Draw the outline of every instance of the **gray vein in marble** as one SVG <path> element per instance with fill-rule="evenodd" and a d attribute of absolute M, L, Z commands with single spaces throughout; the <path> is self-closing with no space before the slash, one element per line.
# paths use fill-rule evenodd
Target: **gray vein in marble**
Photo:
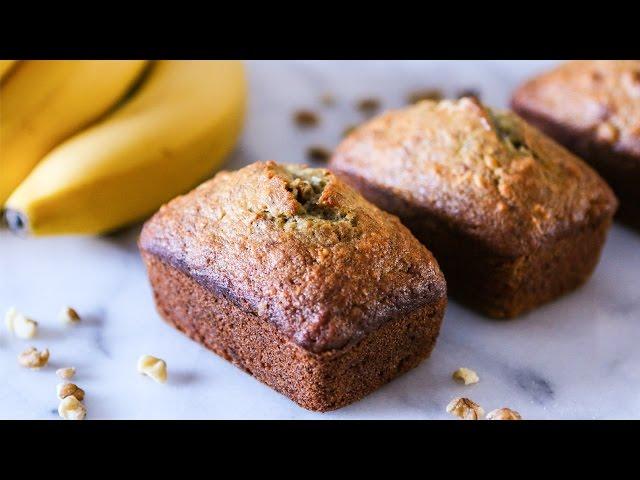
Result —
<path fill-rule="evenodd" d="M 530 369 L 523 368 L 523 369 L 514 370 L 513 377 L 518 386 L 530 396 L 536 403 L 543 405 L 554 399 L 554 391 L 550 383 L 536 372 Z"/>

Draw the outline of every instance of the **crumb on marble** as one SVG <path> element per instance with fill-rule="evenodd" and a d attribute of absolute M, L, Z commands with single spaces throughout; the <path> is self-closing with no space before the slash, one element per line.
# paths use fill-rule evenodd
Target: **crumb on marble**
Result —
<path fill-rule="evenodd" d="M 74 396 L 77 400 L 82 401 L 85 396 L 84 390 L 80 388 L 76 385 L 72 383 L 61 383 L 56 386 L 56 394 L 59 399 L 63 399 L 69 396 Z"/>
<path fill-rule="evenodd" d="M 57 370 L 56 369 L 56 374 L 59 378 L 64 379 L 70 379 L 75 375 L 76 371 L 75 367 L 64 367 L 66 368 L 61 368 Z"/>
<path fill-rule="evenodd" d="M 294 113 L 294 121 L 298 127 L 305 128 L 315 127 L 320 122 L 320 118 L 314 111 L 301 109 Z"/>
<path fill-rule="evenodd" d="M 379 99 L 372 97 L 368 97 L 362 99 L 357 102 L 356 106 L 359 111 L 367 115 L 371 115 L 377 112 L 381 107 L 381 103 Z"/>
<path fill-rule="evenodd" d="M 64 306 L 60 311 L 58 317 L 61 322 L 65 324 L 74 324 L 79 322 L 81 318 L 80 317 L 76 310 L 68 306 Z"/>
<path fill-rule="evenodd" d="M 452 378 L 457 381 L 462 382 L 466 385 L 474 384 L 479 382 L 479 377 L 475 371 L 464 367 L 462 367 L 453 372 Z"/>
<path fill-rule="evenodd" d="M 312 161 L 321 162 L 326 162 L 330 158 L 331 154 L 330 150 L 322 146 L 316 145 L 308 147 L 306 154 L 308 159 Z"/>
<path fill-rule="evenodd" d="M 30 339 L 36 336 L 37 333 L 38 323 L 17 310 L 16 308 L 12 307 L 5 313 L 5 324 L 9 332 L 18 338 L 25 339 Z"/>
<path fill-rule="evenodd" d="M 482 407 L 468 398 L 460 397 L 456 397 L 447 405 L 446 410 L 447 412 L 464 420 L 480 420 L 484 415 L 484 411 Z"/>
<path fill-rule="evenodd" d="M 165 383 L 167 379 L 167 366 L 165 361 L 156 357 L 149 355 L 142 355 L 138 361 L 137 368 L 138 372 L 148 376 L 159 383 Z"/>
<path fill-rule="evenodd" d="M 46 349 L 39 351 L 34 347 L 30 347 L 22 352 L 18 357 L 18 361 L 20 365 L 27 368 L 34 369 L 38 369 L 44 367 L 48 362 L 50 354 L 48 349 Z"/>
<path fill-rule="evenodd" d="M 486 420 L 521 420 L 522 418 L 518 412 L 505 407 L 493 410 L 486 415 Z"/>
<path fill-rule="evenodd" d="M 85 406 L 74 396 L 70 395 L 61 400 L 58 409 L 58 413 L 60 417 L 66 420 L 84 420 L 87 414 L 87 410 Z"/>

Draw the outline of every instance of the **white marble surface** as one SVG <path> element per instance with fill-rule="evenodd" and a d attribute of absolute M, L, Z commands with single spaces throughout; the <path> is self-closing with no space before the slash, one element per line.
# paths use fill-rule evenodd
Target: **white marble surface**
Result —
<path fill-rule="evenodd" d="M 154 310 L 151 293 L 135 243 L 139 226 L 104 238 L 81 237 L 25 239 L 0 231 L 0 311 L 14 305 L 41 322 L 39 337 L 30 342 L 11 338 L 3 327 L 0 336 L 0 418 L 56 419 L 55 368 L 71 365 L 78 367 L 77 382 L 87 392 L 86 403 L 90 419 L 273 418 L 280 419 L 449 418 L 443 408 L 454 395 L 470 396 L 487 410 L 509 405 L 528 419 L 579 418 L 640 418 L 640 235 L 617 225 L 612 229 L 600 264 L 590 282 L 576 292 L 519 319 L 505 322 L 488 321 L 451 301 L 433 357 L 409 373 L 361 401 L 336 412 L 318 414 L 304 410 L 165 325 Z M 485 102 L 503 106 L 515 85 L 527 76 L 546 67 L 548 62 L 253 62 L 249 64 L 252 103 L 241 145 L 231 161 L 232 167 L 268 157 L 286 162 L 302 162 L 307 144 L 335 145 L 344 126 L 361 118 L 352 105 L 360 96 L 380 96 L 386 108 L 401 105 L 408 90 L 418 87 L 442 87 L 449 95 L 468 87 L 479 89 Z M 142 352 L 165 358 L 169 367 L 169 382 L 162 386 L 136 374 L 135 362 Z M 40 371 L 25 370 L 16 363 L 16 355 L 29 344 L 52 350 L 50 366 Z M 291 111 L 301 106 L 318 110 L 324 118 L 320 127 L 303 133 L 291 126 Z M 478 385 L 463 387 L 450 380 L 451 372 L 462 365 L 475 369 L 482 379 Z M 76 307 L 85 319 L 76 327 L 66 328 L 57 323 L 57 311 L 65 303 Z M 337 106 L 321 109 L 318 98 L 324 91 L 336 94 Z"/>

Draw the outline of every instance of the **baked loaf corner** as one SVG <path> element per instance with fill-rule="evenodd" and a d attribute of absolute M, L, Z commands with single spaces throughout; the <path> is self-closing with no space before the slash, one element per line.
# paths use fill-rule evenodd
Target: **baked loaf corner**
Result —
<path fill-rule="evenodd" d="M 516 90 L 512 98 L 512 108 L 520 115 L 595 167 L 612 187 L 620 199 L 619 217 L 640 228 L 640 118 L 640 60 L 595 60 L 567 62 L 528 81 Z"/>
<path fill-rule="evenodd" d="M 159 311 L 170 323 L 306 408 L 323 411 L 337 408 L 355 401 L 415 365 L 429 354 L 436 340 L 446 304 L 446 284 L 435 259 L 395 217 L 376 208 L 328 171 L 261 161 L 235 172 L 222 172 L 187 195 L 174 199 L 145 224 L 138 244 L 147 265 Z"/>
<path fill-rule="evenodd" d="M 584 282 L 594 268 L 617 202 L 612 192 L 597 174 L 579 159 L 511 112 L 489 109 L 471 97 L 454 101 L 424 101 L 414 106 L 384 114 L 362 126 L 341 143 L 331 160 L 330 167 L 359 189 L 373 203 L 398 216 L 435 255 L 443 268 L 452 294 L 490 316 L 512 317 L 554 298 Z"/>

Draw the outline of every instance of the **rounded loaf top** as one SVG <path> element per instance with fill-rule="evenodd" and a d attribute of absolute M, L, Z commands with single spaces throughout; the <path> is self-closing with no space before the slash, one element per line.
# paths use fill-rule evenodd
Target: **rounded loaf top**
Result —
<path fill-rule="evenodd" d="M 186 195 L 176 198 L 163 207 L 144 226 L 139 243 L 142 251 L 154 255 L 189 275 L 207 288 L 227 298 L 246 311 L 267 319 L 296 343 L 310 351 L 319 353 L 347 346 L 395 316 L 446 297 L 445 280 L 430 252 L 414 238 L 396 217 L 378 209 L 327 170 L 293 165 L 282 165 L 269 161 L 255 163 L 234 172 L 221 172 Z"/>
<path fill-rule="evenodd" d="M 530 116 L 538 120 L 549 120 L 571 130 L 576 135 L 584 135 L 591 143 L 608 145 L 614 150 L 635 157 L 640 157 L 640 60 L 582 60 L 567 62 L 552 70 L 529 80 L 516 91 L 512 100 L 513 107 L 528 118 Z"/>
<path fill-rule="evenodd" d="M 342 142 L 331 160 L 331 168 L 352 178 L 358 178 L 399 198 L 400 215 L 419 215 L 423 209 L 498 254 L 512 256 L 527 254 L 547 240 L 575 227 L 610 216 L 617 206 L 616 199 L 607 185 L 589 166 L 513 113 L 487 108 L 475 99 L 463 98 L 459 100 L 425 101 L 413 106 L 383 114 L 360 127 Z"/>

